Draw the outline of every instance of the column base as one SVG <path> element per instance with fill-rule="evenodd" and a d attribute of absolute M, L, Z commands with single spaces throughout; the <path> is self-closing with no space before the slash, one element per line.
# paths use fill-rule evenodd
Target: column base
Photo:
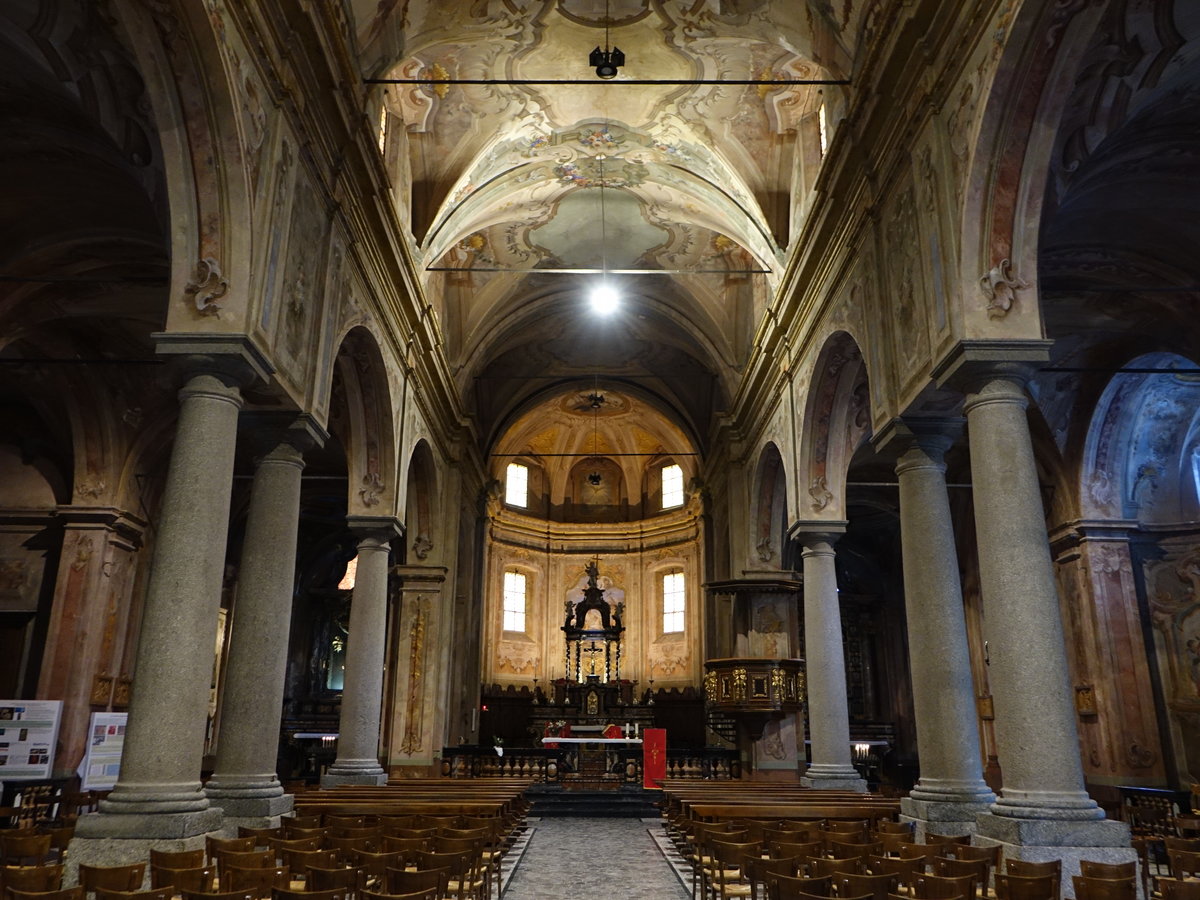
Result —
<path fill-rule="evenodd" d="M 131 838 L 109 837 L 81 837 L 78 831 L 69 843 L 65 863 L 63 887 L 73 886 L 78 883 L 78 869 L 80 865 L 101 866 L 125 865 L 145 861 L 151 849 L 175 852 L 180 851 L 201 849 L 205 848 L 205 833 L 182 838 Z M 80 817 L 77 824 L 82 825 L 86 820 L 104 815 L 98 812 Z M 141 889 L 146 891 L 150 885 L 150 874 L 148 866 Z M 135 818 L 131 816 L 108 816 L 108 818 Z M 219 823 L 219 812 L 216 817 Z"/>
<path fill-rule="evenodd" d="M 832 765 L 820 766 L 810 765 L 806 773 L 799 779 L 802 786 L 820 790 L 832 790 L 855 791 L 866 793 L 868 789 L 866 780 L 859 776 L 858 772 L 851 767 L 844 767 Z"/>
<path fill-rule="evenodd" d="M 1072 876 L 1080 874 L 1080 860 L 1114 863 L 1136 862 L 1138 852 L 1131 847 L 1128 824 L 1109 820 L 1094 821 L 1020 820 L 985 813 L 978 816 L 976 833 L 973 842 L 982 846 L 1001 846 L 1002 857 L 1037 862 L 1062 860 L 1062 897 L 1074 900 Z M 1137 890 L 1139 898 L 1143 897 L 1143 886 L 1138 878 Z"/>
<path fill-rule="evenodd" d="M 276 797 L 249 797 L 239 798 L 231 796 L 214 796 L 210 798 L 214 807 L 219 807 L 227 821 L 232 818 L 275 818 L 274 825 L 279 825 L 278 818 L 294 810 L 294 795 L 284 794 Z"/>
<path fill-rule="evenodd" d="M 332 788 L 347 785 L 366 785 L 381 786 L 387 784 L 387 775 L 381 769 L 377 774 L 366 772 L 357 772 L 337 773 L 329 772 L 321 777 L 320 785 L 322 789 Z"/>
<path fill-rule="evenodd" d="M 975 833 L 977 829 L 976 819 L 978 815 L 987 813 L 990 807 L 990 801 L 973 801 L 965 799 L 956 801 L 944 800 L 927 800 L 914 797 L 901 798 L 901 820 L 913 822 L 918 841 L 925 842 L 925 835 L 931 833 L 936 835 L 955 836 Z"/>
<path fill-rule="evenodd" d="M 140 812 L 117 813 L 103 811 L 82 816 L 77 821 L 75 834 L 77 838 L 135 840 L 175 840 L 204 835 L 219 830 L 222 823 L 222 811 L 217 808 L 211 807 L 203 810 L 183 812 Z"/>

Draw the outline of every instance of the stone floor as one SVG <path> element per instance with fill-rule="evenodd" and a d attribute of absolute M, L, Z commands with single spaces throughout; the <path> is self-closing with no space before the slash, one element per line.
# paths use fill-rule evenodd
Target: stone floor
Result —
<path fill-rule="evenodd" d="M 504 900 L 562 900 L 566 898 L 602 898 L 606 900 L 681 900 L 689 896 L 651 834 L 652 830 L 662 831 L 662 823 L 634 818 L 544 818 L 537 822 L 524 853 L 504 888 Z"/>

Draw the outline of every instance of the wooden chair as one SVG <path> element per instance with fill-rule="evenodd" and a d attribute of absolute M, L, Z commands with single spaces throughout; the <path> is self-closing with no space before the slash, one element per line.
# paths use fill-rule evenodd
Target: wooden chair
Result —
<path fill-rule="evenodd" d="M 418 869 L 428 869 L 445 868 L 450 870 L 445 890 L 446 896 L 459 900 L 482 900 L 483 879 L 476 862 L 477 856 L 469 852 L 451 853 L 440 853 L 433 851 L 417 851 L 414 856 Z"/>
<path fill-rule="evenodd" d="M 78 869 L 79 883 L 85 894 L 94 894 L 97 890 L 114 891 L 136 891 L 140 889 L 144 881 L 146 866 L 145 862 L 122 866 L 91 866 L 81 864 Z"/>
<path fill-rule="evenodd" d="M 206 851 L 202 847 L 194 850 L 172 851 L 157 850 L 152 848 L 149 852 L 149 862 L 152 869 L 156 867 L 172 869 L 191 869 L 204 866 L 206 862 Z"/>
<path fill-rule="evenodd" d="M 1132 861 L 1123 863 L 1107 863 L 1085 860 L 1080 860 L 1080 874 L 1085 877 L 1099 879 L 1137 879 L 1136 862 Z"/>
<path fill-rule="evenodd" d="M 1061 895 L 1062 860 L 1054 860 L 1037 862 L 1007 858 L 1004 863 L 1006 874 L 1023 877 L 1051 876 L 1053 880 L 1053 895 L 1056 899 Z"/>
<path fill-rule="evenodd" d="M 824 830 L 830 832 L 837 832 L 845 834 L 860 834 L 866 836 L 870 827 L 870 822 L 865 819 L 860 820 L 828 820 Z"/>
<path fill-rule="evenodd" d="M 715 840 L 710 843 L 712 855 L 712 864 L 706 871 L 709 885 L 718 900 L 727 900 L 734 897 L 751 897 L 754 893 L 754 888 L 751 871 L 753 860 L 761 858 L 761 842 L 755 841 L 734 843 Z"/>
<path fill-rule="evenodd" d="M 348 892 L 340 890 L 315 891 L 272 888 L 272 900 L 348 900 L 349 896 Z"/>
<path fill-rule="evenodd" d="M 332 868 L 338 866 L 338 856 L 335 850 L 300 850 L 288 848 L 278 854 L 278 865 L 287 866 L 292 873 L 304 873 L 309 866 Z"/>
<path fill-rule="evenodd" d="M 748 859 L 748 874 L 754 885 L 762 887 L 761 896 L 766 896 L 768 886 L 771 878 L 775 876 L 796 877 L 802 859 L 795 857 L 788 858 Z M 825 891 L 832 889 L 832 879 Z M 822 890 L 813 890 L 812 893 L 820 894 Z"/>
<path fill-rule="evenodd" d="M 831 858 L 838 859 L 849 859 L 856 858 L 865 860 L 868 856 L 883 854 L 882 842 L 860 843 L 845 843 L 832 841 L 827 844 L 826 851 Z"/>
<path fill-rule="evenodd" d="M 980 860 L 936 857 L 933 861 L 933 869 L 934 875 L 944 877 L 953 877 L 969 876 L 974 877 L 978 894 L 981 898 L 986 896 L 987 887 L 989 883 L 990 867 L 989 860 L 985 859 Z"/>
<path fill-rule="evenodd" d="M 385 834 L 383 838 L 383 853 L 401 852 L 410 854 L 417 850 L 429 850 L 433 837 L 401 837 Z"/>
<path fill-rule="evenodd" d="M 865 874 L 859 875 L 842 874 L 835 877 L 835 883 L 838 897 L 857 897 L 868 896 L 875 900 L 887 900 L 888 894 L 896 892 L 900 880 L 896 876 L 884 873 L 876 875 Z"/>
<path fill-rule="evenodd" d="M 327 826 L 360 828 L 367 827 L 373 827 L 379 824 L 379 816 L 371 814 L 353 815 L 325 814 L 323 824 Z"/>
<path fill-rule="evenodd" d="M 209 893 L 214 891 L 216 872 L 215 866 L 202 866 L 190 868 L 171 868 L 151 865 L 151 888 L 173 887 L 177 892 L 189 891 L 200 893 Z"/>
<path fill-rule="evenodd" d="M 320 829 L 323 825 L 322 817 L 319 815 L 312 815 L 285 817 L 281 819 L 281 826 L 286 834 L 296 829 Z"/>
<path fill-rule="evenodd" d="M 360 892 L 365 889 L 365 875 L 361 869 L 353 868 L 329 868 L 310 866 L 305 871 L 306 889 L 314 891 L 342 891 L 348 898 L 356 898 Z"/>
<path fill-rule="evenodd" d="M 1200 900 L 1200 881 L 1182 881 L 1170 878 L 1162 878 L 1157 881 L 1159 891 L 1163 900 Z"/>
<path fill-rule="evenodd" d="M 862 874 L 865 869 L 864 859 L 856 857 L 851 859 L 821 859 L 809 857 L 804 861 L 809 877 L 835 877 L 841 874 Z"/>
<path fill-rule="evenodd" d="M 927 832 L 925 836 L 925 843 L 931 845 L 939 845 L 954 844 L 969 845 L 971 840 L 971 835 L 966 835 L 952 836 L 940 835 Z"/>
<path fill-rule="evenodd" d="M 205 848 L 208 864 L 215 864 L 217 851 L 244 852 L 253 852 L 255 848 L 255 841 L 254 837 L 224 839 L 207 836 L 205 842 Z"/>
<path fill-rule="evenodd" d="M 1165 850 L 1181 850 L 1189 852 L 1200 852 L 1200 837 L 1195 838 L 1191 838 L 1168 836 L 1163 836 L 1162 841 Z"/>
<path fill-rule="evenodd" d="M 887 874 L 896 876 L 898 880 L 898 889 L 892 893 L 907 894 L 911 895 L 915 879 L 918 875 L 925 874 L 923 859 L 903 859 L 881 856 L 870 856 L 866 861 L 866 867 L 869 874 Z"/>
<path fill-rule="evenodd" d="M 326 839 L 324 835 L 311 837 L 295 839 L 273 838 L 266 838 L 266 848 L 276 851 L 277 859 L 282 859 L 284 852 L 288 850 L 311 851 L 322 849 Z"/>
<path fill-rule="evenodd" d="M 798 857 L 805 859 L 810 857 L 819 858 L 823 852 L 823 844 L 819 841 L 815 842 L 797 843 L 782 841 L 770 841 L 766 843 L 769 855 L 773 858 Z"/>
<path fill-rule="evenodd" d="M 224 886 L 226 875 L 230 868 L 249 869 L 259 869 L 276 868 L 276 851 L 269 849 L 264 850 L 238 851 L 220 850 L 216 851 L 216 863 L 219 882 Z"/>
<path fill-rule="evenodd" d="M 44 892 L 27 892 L 8 888 L 7 895 L 14 900 L 84 900 L 85 893 L 82 886 L 78 885 L 72 887 Z"/>
<path fill-rule="evenodd" d="M 384 894 L 372 892 L 365 893 L 365 897 L 369 900 L 437 900 L 441 896 L 434 888 L 401 894 Z"/>
<path fill-rule="evenodd" d="M 1190 852 L 1185 850 L 1172 849 L 1168 851 L 1168 865 L 1172 877 L 1179 880 L 1200 878 L 1200 852 Z"/>
<path fill-rule="evenodd" d="M 49 834 L 28 832 L 16 833 L 10 832 L 0 832 L 0 866 L 18 866 L 39 865 L 51 858 L 51 838 Z"/>
<path fill-rule="evenodd" d="M 995 874 L 995 892 L 998 900 L 1058 900 L 1056 889 L 1057 881 L 1054 875 L 1024 876 L 1009 874 Z"/>
<path fill-rule="evenodd" d="M 934 858 L 939 855 L 939 846 L 926 844 L 909 843 L 900 845 L 897 847 L 900 859 L 919 859 L 923 860 L 923 865 L 927 868 L 931 865 Z"/>
<path fill-rule="evenodd" d="M 830 897 L 832 893 L 832 884 L 830 878 L 809 878 L 781 875 L 777 874 L 770 877 L 767 883 L 767 889 L 766 896 L 772 900 L 806 900 L 806 898 Z"/>
<path fill-rule="evenodd" d="M 12 890 L 43 893 L 61 890 L 65 866 L 60 863 L 39 866 L 27 867 L 4 867 L 0 872 L 0 884 L 5 891 Z"/>
<path fill-rule="evenodd" d="M 392 868 L 403 869 L 406 863 L 406 855 L 404 851 L 397 851 L 386 853 L 374 853 L 366 851 L 355 851 L 351 861 L 352 867 L 358 868 L 363 872 L 365 880 L 364 889 L 379 891 L 386 887 L 386 877 L 387 869 Z"/>
<path fill-rule="evenodd" d="M 1129 877 L 1110 879 L 1079 875 L 1072 877 L 1076 900 L 1135 900 L 1137 892 L 1136 877 Z"/>
<path fill-rule="evenodd" d="M 437 897 L 443 897 L 450 874 L 449 868 L 441 868 L 407 870 L 389 869 L 387 873 L 386 886 L 390 895 L 399 895 L 433 889 Z M 371 897 L 371 892 L 366 892 L 365 897 Z"/>
<path fill-rule="evenodd" d="M 111 891 L 100 889 L 96 891 L 96 900 L 172 900 L 174 893 L 174 887 L 133 891 Z"/>
<path fill-rule="evenodd" d="M 219 876 L 221 889 L 225 891 L 248 893 L 256 898 L 269 898 L 274 888 L 291 889 L 289 870 L 285 867 L 242 868 L 230 865 Z"/>
<path fill-rule="evenodd" d="M 253 891 L 227 890 L 214 893 L 206 893 L 200 892 L 182 891 L 180 897 L 184 900 L 257 900 L 256 895 Z"/>
<path fill-rule="evenodd" d="M 973 898 L 977 895 L 976 879 L 975 875 L 968 875 L 953 877 L 930 875 L 919 875 L 914 881 L 914 896 L 923 900 L 948 900 L 952 898 Z"/>
<path fill-rule="evenodd" d="M 879 821 L 874 830 L 878 835 L 887 834 L 895 834 L 906 835 L 912 837 L 914 834 L 914 823 L 910 822 Z"/>
<path fill-rule="evenodd" d="M 66 855 L 67 849 L 75 831 L 75 823 L 71 822 L 65 825 L 49 826 L 41 826 L 38 831 L 49 836 L 51 857 L 55 862 L 64 862 Z"/>
<path fill-rule="evenodd" d="M 283 837 L 284 833 L 282 825 L 274 827 L 257 828 L 244 826 L 238 826 L 238 830 L 237 837 L 242 838 L 251 837 L 256 840 L 256 846 L 263 847 L 270 846 L 266 843 L 268 838 L 274 838 Z"/>

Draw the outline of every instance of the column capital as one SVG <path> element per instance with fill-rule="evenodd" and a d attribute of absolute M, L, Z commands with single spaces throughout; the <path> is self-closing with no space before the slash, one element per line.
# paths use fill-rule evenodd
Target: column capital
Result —
<path fill-rule="evenodd" d="M 822 543 L 833 545 L 845 532 L 848 524 L 848 520 L 834 520 L 798 520 L 789 527 L 788 538 L 800 542 L 808 550 L 814 549 L 815 545 Z"/>
<path fill-rule="evenodd" d="M 882 454 L 896 454 L 899 458 L 896 468 L 897 473 L 925 465 L 935 465 L 944 470 L 943 457 L 962 434 L 965 420 L 959 417 L 912 417 L 895 417 L 876 433 L 872 440 L 876 450 Z"/>
<path fill-rule="evenodd" d="M 256 460 L 260 460 L 283 446 L 289 447 L 300 456 L 300 464 L 303 465 L 303 456 L 310 450 L 324 446 L 330 434 L 311 415 L 292 412 L 254 412 L 242 413 L 241 422 L 242 435 L 249 442 Z"/>
<path fill-rule="evenodd" d="M 156 354 L 177 360 L 184 380 L 199 374 L 210 374 L 218 377 L 230 387 L 244 387 L 256 381 L 267 382 L 275 370 L 263 352 L 245 335 L 235 334 L 171 332 L 159 332 L 152 335 Z"/>
<path fill-rule="evenodd" d="M 1021 389 L 1039 368 L 1050 360 L 1050 349 L 1054 342 L 1046 340 L 967 339 L 959 342 L 934 368 L 931 374 L 934 381 L 939 387 L 949 386 L 967 393 L 976 394 L 983 385 L 992 380 L 1008 380 L 1017 382 Z"/>
<path fill-rule="evenodd" d="M 404 524 L 394 516 L 372 516 L 350 515 L 346 517 L 347 527 L 358 539 L 362 543 L 373 541 L 381 548 L 385 546 L 392 540 L 405 534 Z"/>

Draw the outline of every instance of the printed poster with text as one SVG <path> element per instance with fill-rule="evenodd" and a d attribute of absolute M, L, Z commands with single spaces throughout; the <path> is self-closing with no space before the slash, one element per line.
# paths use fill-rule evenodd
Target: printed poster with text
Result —
<path fill-rule="evenodd" d="M 0 780 L 34 780 L 50 778 L 61 715 L 62 701 L 14 700 L 0 700 Z"/>
<path fill-rule="evenodd" d="M 85 755 L 79 769 L 82 790 L 100 790 L 112 788 L 116 784 L 119 774 L 128 714 L 123 713 L 93 713 L 91 717 L 90 737 Z"/>

